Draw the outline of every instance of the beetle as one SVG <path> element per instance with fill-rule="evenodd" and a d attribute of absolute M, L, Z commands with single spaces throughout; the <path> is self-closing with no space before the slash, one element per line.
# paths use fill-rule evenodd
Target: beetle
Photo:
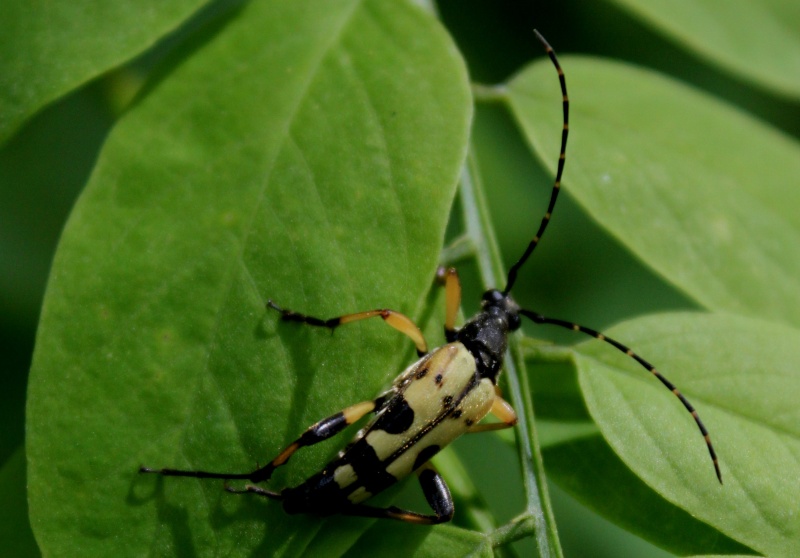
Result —
<path fill-rule="evenodd" d="M 523 316 L 537 324 L 549 324 L 583 333 L 609 344 L 633 359 L 654 376 L 677 397 L 694 419 L 704 439 L 718 479 L 722 483 L 718 459 L 708 433 L 696 410 L 683 394 L 652 365 L 623 344 L 595 330 L 567 321 L 548 317 L 520 307 L 510 295 L 519 271 L 534 251 L 550 221 L 561 186 L 569 127 L 569 101 L 564 73 L 553 49 L 538 31 L 534 31 L 557 72 L 562 93 L 563 124 L 558 165 L 548 207 L 536 233 L 521 256 L 510 269 L 504 290 L 490 289 L 483 294 L 480 312 L 458 329 L 455 325 L 461 297 L 460 283 L 455 268 L 439 268 L 436 279 L 445 287 L 445 345 L 429 351 L 423 334 L 410 318 L 393 310 L 379 309 L 323 319 L 286 309 L 269 300 L 268 307 L 279 313 L 282 320 L 331 329 L 349 323 L 378 317 L 414 341 L 419 358 L 395 379 L 390 389 L 373 400 L 357 403 L 311 426 L 266 465 L 248 473 L 225 473 L 141 467 L 139 472 L 173 476 L 250 481 L 243 488 L 225 487 L 228 492 L 254 494 L 281 502 L 287 513 L 308 513 L 323 516 L 335 514 L 392 519 L 418 524 L 437 524 L 452 520 L 454 504 L 446 483 L 429 460 L 460 435 L 512 427 L 518 422 L 513 407 L 501 397 L 497 384 L 511 333 L 519 329 Z M 275 491 L 257 485 L 269 480 L 275 469 L 287 463 L 297 450 L 331 438 L 369 413 L 376 415 L 336 457 L 318 472 L 297 486 Z M 379 508 L 363 503 L 412 473 L 416 474 L 433 514 L 425 514 L 393 507 Z M 480 422 L 490 413 L 500 422 Z"/>

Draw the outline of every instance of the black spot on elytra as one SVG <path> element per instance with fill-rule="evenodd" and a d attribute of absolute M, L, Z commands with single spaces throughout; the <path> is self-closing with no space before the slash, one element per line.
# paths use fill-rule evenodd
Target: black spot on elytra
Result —
<path fill-rule="evenodd" d="M 473 420 L 469 418 L 465 419 L 465 421 L 466 427 L 470 427 L 474 424 L 474 420 Z"/>
<path fill-rule="evenodd" d="M 435 376 L 435 383 L 440 386 L 441 386 L 443 377 L 444 376 L 440 373 Z"/>
<path fill-rule="evenodd" d="M 453 400 L 453 396 L 451 395 L 446 395 L 442 400 L 443 405 L 446 409 L 448 407 L 452 404 Z"/>
<path fill-rule="evenodd" d="M 297 487 L 284 489 L 282 493 L 284 510 L 289 514 L 304 513 L 313 513 L 325 516 L 341 512 L 342 508 L 348 506 L 347 491 L 340 488 L 333 477 L 336 468 L 332 467 L 315 474 Z"/>
<path fill-rule="evenodd" d="M 441 447 L 437 445 L 431 445 L 421 450 L 414 461 L 413 470 L 417 469 L 426 463 L 440 451 Z"/>
<path fill-rule="evenodd" d="M 380 412 L 386 403 L 388 399 L 386 395 L 382 395 L 377 398 L 374 401 L 375 408 L 373 412 L 377 413 Z"/>
<path fill-rule="evenodd" d="M 428 367 L 424 367 L 422 368 L 416 372 L 415 377 L 418 380 L 423 378 L 427 375 L 428 371 Z"/>
<path fill-rule="evenodd" d="M 356 442 L 347 454 L 344 461 L 352 465 L 357 478 L 357 481 L 351 487 L 353 488 L 361 484 L 370 494 L 377 494 L 393 484 L 398 480 L 395 477 L 386 471 L 385 464 L 380 461 L 374 448 L 363 438 Z"/>
<path fill-rule="evenodd" d="M 402 395 L 396 395 L 387 404 L 385 409 L 376 422 L 373 428 L 385 431 L 390 434 L 400 434 L 408 430 L 411 426 L 414 420 L 414 412 Z"/>
<path fill-rule="evenodd" d="M 451 414 L 451 418 L 456 419 L 460 418 L 461 417 L 463 413 L 461 409 L 455 409 Z"/>

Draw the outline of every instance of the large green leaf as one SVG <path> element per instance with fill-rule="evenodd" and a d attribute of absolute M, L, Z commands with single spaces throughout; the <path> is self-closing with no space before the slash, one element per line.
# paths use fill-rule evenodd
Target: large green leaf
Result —
<path fill-rule="evenodd" d="M 564 183 L 591 215 L 637 256 L 682 291 L 707 308 L 772 318 L 795 324 L 800 323 L 800 211 L 800 191 L 795 187 L 800 171 L 800 146 L 794 141 L 731 108 L 678 83 L 648 71 L 599 59 L 563 57 L 562 62 L 571 92 L 571 134 Z M 557 89 L 549 62 L 540 62 L 526 69 L 509 84 L 510 105 L 530 142 L 547 166 L 553 167 L 561 117 Z"/>
<path fill-rule="evenodd" d="M 51 555 L 252 554 L 296 555 L 311 547 L 334 554 L 350 547 L 371 523 L 361 519 L 287 516 L 276 503 L 224 493 L 221 482 L 137 475 L 140 464 L 244 472 L 269 459 L 314 420 L 375 394 L 400 368 L 411 344 L 380 323 L 360 323 L 331 332 L 281 322 L 264 307 L 267 297 L 294 309 L 324 316 L 377 307 L 390 307 L 417 316 L 432 278 L 456 181 L 465 151 L 471 111 L 464 64 L 439 24 L 415 6 L 377 1 L 293 2 L 258 0 L 248 5 L 211 41 L 165 77 L 115 128 L 102 153 L 94 174 L 69 221 L 57 253 L 41 319 L 29 390 L 28 415 L 29 496 L 32 526 L 42 550 Z M 332 445 L 302 451 L 274 480 L 275 487 L 298 482 L 331 455 Z"/>
<path fill-rule="evenodd" d="M 203 4 L 203 0 L 182 0 L 137 2 L 80 0 L 67 2 L 30 2 L 26 0 L 4 0 L 0 30 L 0 144 L 9 137 L 25 119 L 55 99 L 142 52 L 167 33 L 173 30 Z"/>
<path fill-rule="evenodd" d="M 745 2 L 727 2 L 723 0 L 611 0 L 674 40 L 680 45 L 692 50 L 729 71 L 761 87 L 796 99 L 800 98 L 800 5 L 792 0 L 764 0 Z"/>
<path fill-rule="evenodd" d="M 793 329 L 763 321 L 732 316 L 686 313 L 658 315 L 630 321 L 607 332 L 614 338 L 623 339 L 640 354 L 659 365 L 659 370 L 674 382 L 691 401 L 706 424 L 720 460 L 724 484 L 717 483 L 705 445 L 691 417 L 668 391 L 632 360 L 604 344 L 592 342 L 577 346 L 576 359 L 581 387 L 589 410 L 607 441 L 630 469 L 665 499 L 729 537 L 767 556 L 793 556 L 800 552 L 800 526 L 795 517 L 800 494 L 798 458 L 800 454 L 800 333 Z M 616 498 L 634 508 L 647 500 L 621 490 Z M 595 467 L 585 469 L 585 474 L 595 476 Z M 641 529 L 649 528 L 644 513 Z M 604 496 L 608 500 L 616 497 L 609 492 Z"/>
<path fill-rule="evenodd" d="M 726 536 L 714 527 L 692 516 L 689 512 L 663 498 L 634 474 L 614 453 L 599 433 L 575 438 L 570 441 L 543 449 L 549 477 L 579 500 L 611 521 L 661 547 L 681 556 L 692 554 L 749 552 L 749 548 Z"/>

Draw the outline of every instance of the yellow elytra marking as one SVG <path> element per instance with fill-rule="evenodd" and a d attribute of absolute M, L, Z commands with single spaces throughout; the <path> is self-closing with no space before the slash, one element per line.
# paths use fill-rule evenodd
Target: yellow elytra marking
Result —
<path fill-rule="evenodd" d="M 353 468 L 350 464 L 339 466 L 334 473 L 334 480 L 340 488 L 345 488 L 357 480 L 357 477 Z"/>
<path fill-rule="evenodd" d="M 370 498 L 373 495 L 367 491 L 363 486 L 360 486 L 349 495 L 348 498 L 349 501 L 355 504 L 362 502 Z"/>

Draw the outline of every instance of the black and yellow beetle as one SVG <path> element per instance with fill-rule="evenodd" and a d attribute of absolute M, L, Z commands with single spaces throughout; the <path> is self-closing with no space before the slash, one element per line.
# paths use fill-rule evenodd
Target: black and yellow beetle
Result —
<path fill-rule="evenodd" d="M 563 127 L 558 168 L 548 207 L 537 232 L 518 261 L 511 267 L 504 290 L 490 289 L 483 294 L 480 312 L 460 328 L 454 326 L 460 304 L 461 290 L 456 270 L 440 268 L 436 278 L 444 285 L 446 296 L 445 345 L 430 351 L 420 330 L 407 316 L 388 309 L 371 310 L 324 320 L 281 308 L 270 300 L 267 305 L 281 314 L 282 319 L 332 329 L 347 323 L 378 317 L 413 340 L 420 358 L 395 379 L 390 390 L 373 400 L 355 404 L 311 426 L 267 465 L 249 473 L 224 473 L 141 467 L 140 472 L 199 478 L 240 479 L 252 482 L 241 489 L 225 486 L 229 492 L 255 494 L 281 501 L 286 513 L 335 514 L 393 519 L 420 524 L 435 524 L 448 521 L 453 517 L 454 505 L 447 485 L 428 460 L 462 434 L 512 427 L 518 421 L 514 410 L 499 394 L 497 379 L 503 364 L 509 334 L 520 327 L 521 316 L 540 324 L 551 324 L 587 334 L 611 345 L 634 359 L 677 396 L 694 418 L 706 442 L 718 479 L 722 482 L 718 461 L 707 431 L 693 406 L 676 388 L 650 364 L 624 345 L 596 331 L 567 321 L 546 317 L 536 312 L 520 308 L 510 295 L 518 273 L 537 245 L 550 220 L 557 199 L 565 162 L 569 103 L 564 75 L 553 49 L 539 33 L 535 32 L 558 72 L 563 98 Z M 338 455 L 320 471 L 299 485 L 276 492 L 255 485 L 269 480 L 275 469 L 285 464 L 298 449 L 329 439 L 369 413 L 376 413 L 374 417 Z M 392 507 L 378 508 L 362 503 L 415 471 L 433 514 L 428 515 Z M 481 423 L 488 414 L 495 416 L 500 422 Z"/>

